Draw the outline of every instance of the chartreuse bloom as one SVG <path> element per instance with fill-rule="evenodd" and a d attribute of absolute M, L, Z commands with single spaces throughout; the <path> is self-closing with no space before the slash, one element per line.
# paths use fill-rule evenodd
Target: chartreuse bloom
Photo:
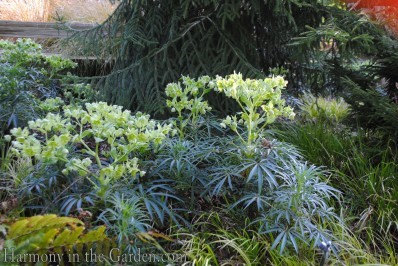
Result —
<path fill-rule="evenodd" d="M 166 100 L 167 107 L 170 107 L 172 112 L 177 112 L 178 116 L 178 123 L 175 123 L 178 129 L 179 129 L 180 139 L 184 139 L 184 129 L 189 122 L 193 126 L 197 126 L 198 118 L 211 110 L 211 108 L 208 104 L 208 102 L 203 100 L 203 96 L 209 92 L 214 86 L 209 76 L 203 76 L 195 80 L 185 76 L 183 76 L 181 82 L 167 84 L 165 91 L 166 95 L 169 99 Z"/>
<path fill-rule="evenodd" d="M 308 119 L 313 121 L 326 122 L 339 123 L 343 121 L 349 114 L 351 110 L 350 105 L 345 102 L 343 98 L 332 98 L 316 97 L 310 94 L 304 94 L 302 98 L 303 100 L 303 104 L 300 108 L 304 117 Z"/>
<path fill-rule="evenodd" d="M 144 152 L 153 147 L 159 146 L 172 130 L 172 124 L 162 125 L 153 120 L 147 115 L 140 113 L 133 115 L 128 110 L 122 110 L 122 106 L 113 106 L 103 102 L 97 103 L 87 103 L 84 108 L 77 106 L 65 106 L 62 114 L 49 113 L 45 118 L 29 122 L 29 128 L 16 128 L 11 131 L 11 136 L 7 136 L 6 139 L 12 140 L 12 150 L 17 156 L 33 158 L 48 164 L 64 163 L 63 174 L 74 172 L 81 176 L 86 176 L 92 183 L 103 191 L 115 180 L 126 177 L 135 178 L 138 174 L 144 176 L 145 172 L 139 169 L 138 159 L 131 156 L 132 152 Z M 72 149 L 74 156 L 70 155 Z"/>
<path fill-rule="evenodd" d="M 229 127 L 238 134 L 242 141 L 250 148 L 253 142 L 257 140 L 262 130 L 268 125 L 272 123 L 279 117 L 286 117 L 293 119 L 295 115 L 292 108 L 285 105 L 285 101 L 281 97 L 281 93 L 287 83 L 281 76 L 262 79 L 243 79 L 242 74 L 235 73 L 224 78 L 219 76 L 216 77 L 216 90 L 235 100 L 239 105 L 242 112 L 232 116 L 227 116 L 220 125 L 224 127 Z M 242 125 L 246 132 L 239 132 L 238 125 Z"/>

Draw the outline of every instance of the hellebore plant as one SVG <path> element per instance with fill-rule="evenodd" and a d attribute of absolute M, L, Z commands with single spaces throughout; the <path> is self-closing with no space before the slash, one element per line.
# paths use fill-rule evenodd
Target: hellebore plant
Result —
<path fill-rule="evenodd" d="M 211 111 L 211 107 L 208 105 L 207 101 L 203 101 L 203 96 L 209 92 L 214 86 L 214 82 L 212 83 L 209 76 L 202 76 L 196 80 L 183 76 L 182 79 L 182 85 L 180 82 L 168 84 L 165 91 L 167 96 L 172 99 L 167 99 L 166 103 L 168 107 L 170 107 L 172 112 L 178 112 L 178 123 L 175 121 L 175 125 L 179 132 L 180 140 L 184 140 L 184 129 L 190 121 L 193 127 L 197 127 L 200 116 L 206 114 L 206 112 Z M 184 111 L 186 116 L 184 120 Z"/>
<path fill-rule="evenodd" d="M 63 173 L 67 174 L 72 171 L 86 177 L 99 190 L 98 194 L 102 196 L 113 182 L 123 177 L 136 178 L 137 174 L 142 175 L 146 174 L 138 168 L 138 157 L 131 158 L 131 152 L 145 152 L 152 146 L 156 148 L 166 137 L 172 129 L 171 125 L 161 125 L 148 117 L 150 116 L 138 112 L 133 117 L 128 110 L 122 111 L 122 106 L 111 106 L 103 102 L 97 103 L 87 103 L 86 108 L 66 106 L 63 115 L 50 113 L 44 118 L 29 122 L 29 128 L 16 128 L 10 131 L 12 136 L 6 136 L 7 141 L 13 139 L 11 152 L 20 157 L 34 158 L 45 163 L 52 164 L 63 163 Z M 74 150 L 74 156 L 70 155 L 70 150 Z M 82 158 L 77 157 L 80 152 Z"/>
<path fill-rule="evenodd" d="M 279 117 L 286 117 L 293 119 L 295 115 L 291 107 L 285 106 L 285 102 L 281 97 L 281 92 L 288 83 L 280 76 L 262 79 L 243 79 L 241 74 L 235 73 L 224 78 L 219 76 L 216 79 L 216 89 L 220 92 L 233 99 L 238 103 L 242 111 L 236 115 L 226 117 L 221 124 L 222 127 L 230 127 L 238 136 L 248 149 L 249 155 L 253 149 L 252 145 L 259 137 L 264 128 L 275 121 Z M 247 132 L 240 132 L 238 125 L 243 125 Z"/>

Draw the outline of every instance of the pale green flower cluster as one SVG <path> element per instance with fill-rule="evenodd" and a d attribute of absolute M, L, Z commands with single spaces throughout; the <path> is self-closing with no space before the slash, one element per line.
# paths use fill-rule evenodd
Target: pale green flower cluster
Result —
<path fill-rule="evenodd" d="M 30 135 L 29 130 L 25 128 L 24 129 L 18 128 L 13 128 L 10 133 L 15 137 L 15 141 L 13 141 L 13 146 L 10 150 L 20 157 L 31 157 L 36 156 L 41 153 L 41 145 L 39 140 L 35 138 L 35 133 L 34 135 Z M 11 141 L 11 136 L 6 134 L 5 139 L 7 141 Z"/>
<path fill-rule="evenodd" d="M 196 115 L 204 115 L 206 112 L 211 111 L 211 108 L 205 100 L 204 102 L 202 96 L 210 90 L 205 90 L 211 80 L 209 76 L 203 76 L 196 80 L 188 77 L 182 76 L 182 83 L 172 83 L 168 84 L 165 91 L 167 96 L 172 99 L 167 99 L 166 103 L 168 107 L 170 107 L 172 112 L 177 112 L 180 116 L 183 110 L 187 110 Z"/>
<path fill-rule="evenodd" d="M 59 114 L 48 113 L 46 117 L 42 119 L 38 119 L 34 121 L 29 121 L 28 123 L 28 127 L 32 130 L 37 131 L 46 135 L 47 134 L 51 132 L 56 133 L 69 133 L 73 126 L 67 118 L 64 118 Z"/>
<path fill-rule="evenodd" d="M 162 125 L 150 119 L 148 115 L 138 113 L 134 116 L 128 111 L 119 106 L 112 106 L 102 102 L 98 103 L 87 103 L 84 110 L 82 107 L 65 106 L 63 115 L 50 113 L 44 118 L 29 122 L 29 128 L 16 128 L 11 131 L 11 136 L 5 138 L 9 140 L 13 139 L 12 144 L 12 152 L 22 157 L 33 157 L 37 160 L 53 164 L 59 162 L 65 162 L 64 174 L 74 171 L 83 176 L 95 176 L 101 185 L 105 185 L 116 179 L 129 175 L 134 177 L 138 174 L 142 175 L 146 174 L 138 168 L 138 158 L 131 158 L 131 153 L 135 151 L 142 152 L 148 150 L 150 146 L 156 147 L 172 132 L 172 124 Z M 69 151 L 73 147 L 77 147 L 86 158 L 82 159 L 74 157 L 70 158 Z M 94 160 L 98 166 L 92 166 Z M 100 144 L 105 147 L 100 150 Z"/>
<path fill-rule="evenodd" d="M 167 107 L 170 107 L 172 112 L 177 112 L 179 121 L 178 126 L 176 122 L 177 129 L 179 127 L 180 138 L 183 138 L 184 134 L 184 128 L 190 121 L 194 127 L 197 123 L 199 117 L 204 115 L 212 109 L 208 104 L 208 102 L 203 100 L 203 96 L 211 90 L 215 85 L 209 76 L 202 76 L 196 80 L 183 76 L 182 79 L 182 83 L 171 83 L 167 85 L 165 92 L 169 99 L 166 100 Z M 183 113 L 185 110 L 185 119 L 183 119 Z"/>
<path fill-rule="evenodd" d="M 216 79 L 216 89 L 237 102 L 241 108 L 242 112 L 236 115 L 227 117 L 220 125 L 224 127 L 228 126 L 234 131 L 249 145 L 258 138 L 261 131 L 265 126 L 274 122 L 277 118 L 282 116 L 293 119 L 295 115 L 291 107 L 285 106 L 285 102 L 281 97 L 281 93 L 287 83 L 281 76 L 262 79 L 243 79 L 242 74 L 235 73 L 224 78 L 219 76 Z M 247 131 L 247 136 L 245 140 L 238 131 L 238 124 L 243 125 Z"/>
<path fill-rule="evenodd" d="M 343 98 L 333 98 L 315 97 L 310 94 L 305 94 L 303 97 L 303 105 L 299 108 L 302 110 L 303 114 L 307 119 L 316 120 L 327 120 L 327 121 L 339 123 L 345 119 L 349 115 L 351 110 L 350 105 L 345 102 Z"/>
<path fill-rule="evenodd" d="M 50 112 L 59 111 L 61 108 L 65 103 L 61 98 L 57 97 L 55 98 L 48 98 L 44 101 L 39 104 L 41 105 L 39 105 L 42 110 L 46 112 Z"/>

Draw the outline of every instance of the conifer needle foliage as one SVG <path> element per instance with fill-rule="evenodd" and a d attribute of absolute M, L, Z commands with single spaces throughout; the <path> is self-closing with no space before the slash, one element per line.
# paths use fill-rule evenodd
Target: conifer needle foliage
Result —
<path fill-rule="evenodd" d="M 215 76 L 239 72 L 248 77 L 263 77 L 270 67 L 275 67 L 288 62 L 293 49 L 286 45 L 299 32 L 304 31 L 306 25 L 318 26 L 326 14 L 327 4 L 334 1 L 305 0 L 267 1 L 262 0 L 248 1 L 235 0 L 231 1 L 215 0 L 185 0 L 163 1 L 122 0 L 119 6 L 111 17 L 101 25 L 93 29 L 73 36 L 71 43 L 76 44 L 74 51 L 79 50 L 87 54 L 93 53 L 99 57 L 113 57 L 112 71 L 109 75 L 97 77 L 98 85 L 104 93 L 104 99 L 131 109 L 139 109 L 148 113 L 163 112 L 164 106 L 163 91 L 166 84 L 176 80 L 182 75 L 196 77 L 204 75 Z"/>

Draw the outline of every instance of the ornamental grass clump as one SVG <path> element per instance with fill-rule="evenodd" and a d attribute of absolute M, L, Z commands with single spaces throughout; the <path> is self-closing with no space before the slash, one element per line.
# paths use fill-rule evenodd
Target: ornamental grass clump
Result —
<path fill-rule="evenodd" d="M 239 105 L 242 112 L 232 116 L 227 116 L 221 124 L 224 127 L 230 127 L 239 137 L 248 149 L 249 153 L 253 150 L 252 143 L 257 140 L 266 126 L 272 123 L 279 117 L 285 117 L 293 119 L 295 115 L 291 107 L 285 106 L 285 102 L 281 97 L 281 93 L 287 83 L 283 78 L 279 76 L 270 78 L 260 79 L 243 79 L 242 74 L 235 73 L 224 78 L 219 76 L 216 79 L 216 88 L 219 92 L 223 92 L 226 96 L 235 100 Z M 238 128 L 241 124 L 245 130 L 243 132 Z"/>

